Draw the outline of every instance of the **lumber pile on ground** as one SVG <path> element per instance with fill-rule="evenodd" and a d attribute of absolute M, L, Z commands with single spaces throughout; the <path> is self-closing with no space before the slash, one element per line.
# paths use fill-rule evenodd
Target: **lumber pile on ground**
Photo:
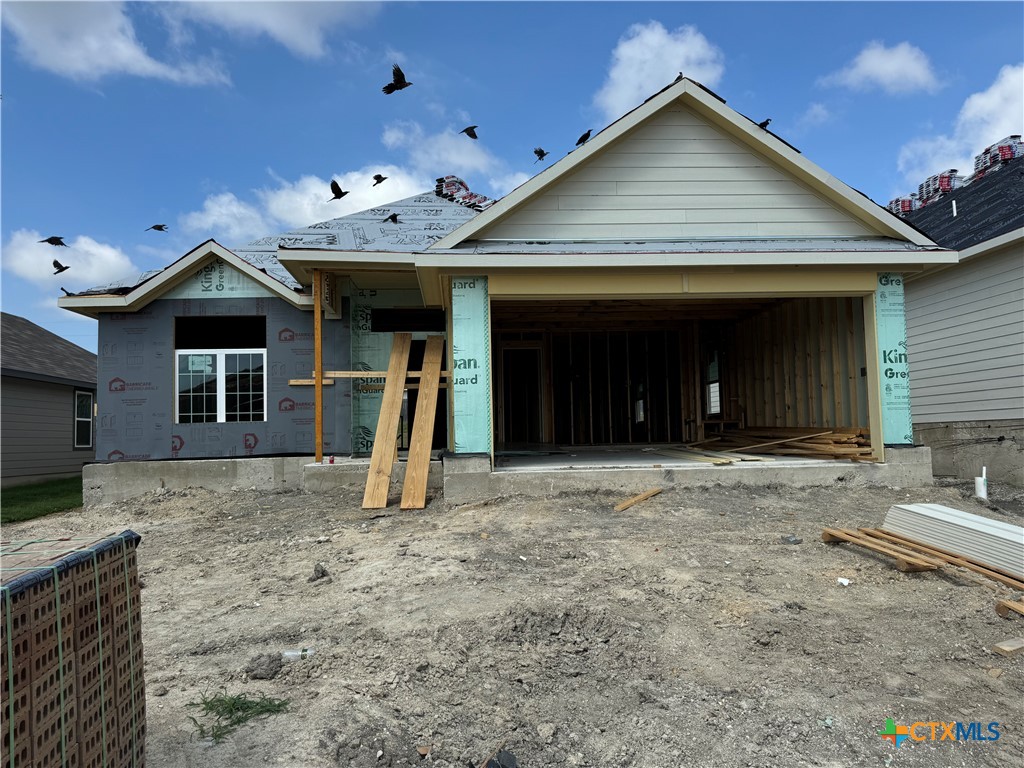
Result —
<path fill-rule="evenodd" d="M 696 448 L 707 446 L 718 452 L 729 453 L 751 452 L 784 456 L 827 459 L 873 460 L 868 428 L 836 427 L 812 427 L 808 428 L 792 427 L 749 427 L 744 429 L 727 430 L 715 436 L 688 446 Z"/>

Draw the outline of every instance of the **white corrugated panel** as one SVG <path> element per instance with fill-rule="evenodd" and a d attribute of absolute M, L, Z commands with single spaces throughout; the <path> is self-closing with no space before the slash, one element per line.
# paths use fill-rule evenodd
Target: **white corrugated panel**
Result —
<path fill-rule="evenodd" d="M 936 504 L 905 504 L 892 506 L 886 514 L 883 529 L 1008 572 L 1024 580 L 1024 528 Z"/>

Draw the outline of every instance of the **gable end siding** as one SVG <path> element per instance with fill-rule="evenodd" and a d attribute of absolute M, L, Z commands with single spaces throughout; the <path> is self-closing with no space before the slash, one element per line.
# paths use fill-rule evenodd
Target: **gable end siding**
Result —
<path fill-rule="evenodd" d="M 749 238 L 863 237 L 877 234 L 782 171 L 765 158 L 731 138 L 683 106 L 676 105 L 651 118 L 542 195 L 480 234 L 480 239 L 509 240 L 551 240 Z"/>
<path fill-rule="evenodd" d="M 906 287 L 908 337 L 913 419 L 915 423 L 934 423 L 1024 418 L 1024 248 L 1017 246 L 908 283 Z"/>

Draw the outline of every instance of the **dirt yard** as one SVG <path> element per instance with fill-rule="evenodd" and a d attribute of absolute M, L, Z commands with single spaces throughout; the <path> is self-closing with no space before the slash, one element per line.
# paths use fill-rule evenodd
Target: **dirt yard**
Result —
<path fill-rule="evenodd" d="M 670 489 L 619 514 L 612 509 L 623 497 L 593 494 L 450 507 L 436 500 L 423 512 L 361 511 L 361 490 L 334 496 L 191 490 L 158 493 L 95 510 L 73 512 L 4 528 L 5 538 L 134 530 L 139 533 L 148 718 L 148 768 L 282 766 L 476 766 L 503 744 L 523 768 L 570 766 L 654 768 L 720 766 L 1024 766 L 1024 654 L 1008 659 L 987 650 L 994 643 L 1024 635 L 1024 618 L 999 619 L 993 603 L 1013 593 L 964 570 L 905 574 L 865 550 L 820 542 L 822 526 L 878 526 L 893 502 L 935 502 L 1021 524 L 1024 495 L 992 486 L 989 509 L 972 499 L 966 483 L 918 489 L 812 488 Z M 290 711 L 242 727 L 220 744 L 196 737 L 188 704 L 221 690 L 290 699 Z M 903 725 L 923 721 L 998 722 L 1001 738 L 993 742 L 906 741 L 898 750 L 878 735 L 888 717 Z M 306 647 L 314 649 L 312 657 L 278 666 L 257 656 Z M 781 543 L 791 533 L 803 543 Z"/>

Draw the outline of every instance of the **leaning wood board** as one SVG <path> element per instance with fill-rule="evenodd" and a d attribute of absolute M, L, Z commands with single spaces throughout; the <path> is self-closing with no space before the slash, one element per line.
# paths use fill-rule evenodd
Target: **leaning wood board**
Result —
<path fill-rule="evenodd" d="M 620 512 L 638 503 L 656 495 L 662 492 L 662 488 L 654 488 L 631 498 L 614 507 L 614 511 Z"/>
<path fill-rule="evenodd" d="M 434 335 L 427 338 L 425 348 L 419 394 L 417 401 L 412 436 L 409 449 L 401 505 L 401 509 L 424 509 L 426 501 L 426 492 L 437 399 L 440 380 L 440 369 L 444 347 L 444 340 L 442 336 Z"/>
<path fill-rule="evenodd" d="M 397 431 L 400 418 L 411 340 L 411 333 L 395 333 L 393 341 L 386 381 L 371 458 L 370 467 L 362 506 L 365 510 L 386 508 L 392 470 L 397 446 Z"/>

